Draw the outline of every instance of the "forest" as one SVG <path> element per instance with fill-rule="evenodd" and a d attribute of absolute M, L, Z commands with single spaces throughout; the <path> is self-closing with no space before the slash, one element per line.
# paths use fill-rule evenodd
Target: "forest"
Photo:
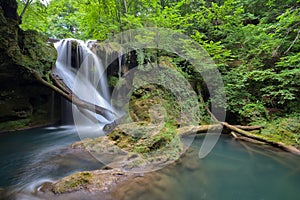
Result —
<path fill-rule="evenodd" d="M 170 199 L 174 200 L 191 199 L 225 200 L 238 199 L 299 199 L 300 168 L 300 0 L 0 0 L 0 199 L 9 200 L 35 199 L 40 200 L 85 200 Z"/>
<path fill-rule="evenodd" d="M 299 117 L 300 107 L 299 102 L 300 44 L 299 40 L 300 30 L 300 15 L 299 0 L 282 1 L 278 0 L 248 0 L 205 1 L 201 0 L 146 0 L 142 1 L 124 0 L 62 0 L 40 1 L 19 1 L 19 13 L 22 17 L 21 27 L 25 30 L 29 29 L 38 31 L 53 39 L 72 38 L 87 40 L 94 39 L 102 41 L 114 35 L 127 30 L 146 27 L 160 27 L 169 28 L 192 38 L 204 48 L 214 60 L 222 76 L 226 92 L 226 101 L 227 121 L 236 124 L 260 125 L 266 127 L 262 134 L 275 140 L 286 140 L 287 144 L 299 145 Z M 191 81 L 197 77 L 192 71 L 190 64 L 179 58 L 173 58 L 169 55 L 171 63 L 179 68 Z M 137 53 L 142 55 L 143 62 L 153 56 L 153 53 L 140 51 Z"/>

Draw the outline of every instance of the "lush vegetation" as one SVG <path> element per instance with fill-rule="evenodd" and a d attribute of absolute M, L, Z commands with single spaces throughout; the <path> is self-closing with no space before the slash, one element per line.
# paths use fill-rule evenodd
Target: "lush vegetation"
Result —
<path fill-rule="evenodd" d="M 189 36 L 199 43 L 213 58 L 222 74 L 227 96 L 227 120 L 234 123 L 255 124 L 262 124 L 283 118 L 289 119 L 299 125 L 300 101 L 299 91 L 300 82 L 300 0 L 220 0 L 216 1 L 210 0 L 139 0 L 135 1 L 131 0 L 51 0 L 48 4 L 33 0 L 24 13 L 21 25 L 23 29 L 33 29 L 46 34 L 50 37 L 55 38 L 73 37 L 86 40 L 93 39 L 104 40 L 110 36 L 125 30 L 144 27 L 167 27 Z M 169 56 L 168 61 L 180 69 L 192 82 L 194 75 L 188 63 L 177 57 Z M 284 135 L 277 140 L 288 137 L 297 145 L 299 137 L 294 135 L 288 136 Z M 27 1 L 19 0 L 19 12 L 22 12 Z M 264 131 L 265 135 L 274 135 L 273 131 Z M 205 92 L 201 91 L 206 101 Z M 148 52 L 143 58 L 152 54 Z"/>

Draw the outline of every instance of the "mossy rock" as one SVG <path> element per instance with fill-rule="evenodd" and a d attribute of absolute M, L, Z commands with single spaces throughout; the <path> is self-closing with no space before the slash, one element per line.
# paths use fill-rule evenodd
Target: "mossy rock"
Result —
<path fill-rule="evenodd" d="M 76 191 L 83 189 L 85 189 L 92 183 L 93 179 L 93 174 L 90 172 L 80 172 L 64 178 L 59 181 L 58 183 L 54 184 L 53 188 L 53 192 L 56 193 L 62 193 Z"/>
<path fill-rule="evenodd" d="M 80 191 L 78 190 L 95 191 L 108 192 L 114 188 L 118 184 L 129 179 L 129 178 L 134 177 L 134 174 L 118 169 L 100 169 L 100 170 L 80 172 L 70 175 L 61 179 L 57 182 L 53 184 L 46 183 L 41 187 L 41 191 L 45 192 L 50 191 L 54 192 L 56 194 L 71 192 Z"/>
<path fill-rule="evenodd" d="M 171 92 L 157 85 L 146 85 L 136 90 L 135 90 L 130 99 L 129 104 L 129 113 L 132 120 L 136 122 L 143 121 L 154 123 L 158 123 L 161 121 L 166 121 L 171 124 L 175 127 L 179 126 L 181 122 L 179 119 L 181 118 L 181 111 L 176 98 Z"/>
<path fill-rule="evenodd" d="M 180 137 L 175 129 L 171 125 L 163 123 L 160 125 L 154 124 L 140 125 L 140 123 L 128 123 L 119 125 L 111 132 L 104 136 L 92 139 L 85 139 L 79 142 L 72 144 L 70 148 L 77 149 L 91 152 L 95 157 L 100 156 L 99 159 L 103 158 L 104 155 L 113 155 L 114 158 L 107 164 L 112 167 L 117 167 L 129 170 L 140 169 L 147 167 L 151 168 L 152 167 L 162 166 L 175 161 L 179 158 L 183 150 L 183 146 L 181 142 Z"/>

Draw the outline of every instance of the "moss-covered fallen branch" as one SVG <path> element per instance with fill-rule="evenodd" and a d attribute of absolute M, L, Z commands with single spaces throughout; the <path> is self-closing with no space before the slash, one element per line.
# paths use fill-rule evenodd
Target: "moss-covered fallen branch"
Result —
<path fill-rule="evenodd" d="M 52 76 L 58 86 L 58 87 L 51 83 L 50 83 L 42 78 L 40 74 L 36 71 L 28 67 L 24 67 L 29 73 L 33 75 L 35 79 L 52 90 L 56 92 L 67 100 L 79 107 L 79 108 L 88 110 L 105 117 L 108 113 L 115 115 L 117 115 L 116 114 L 109 110 L 105 108 L 88 102 L 81 99 L 71 92 L 71 90 L 62 84 L 58 77 Z"/>
<path fill-rule="evenodd" d="M 221 124 L 229 129 L 242 135 L 249 138 L 259 141 L 264 142 L 273 146 L 295 154 L 300 155 L 300 150 L 295 147 L 291 146 L 289 146 L 281 142 L 272 141 L 272 140 L 262 137 L 264 136 L 260 136 L 256 134 L 254 134 L 236 127 L 225 122 L 221 122 Z"/>

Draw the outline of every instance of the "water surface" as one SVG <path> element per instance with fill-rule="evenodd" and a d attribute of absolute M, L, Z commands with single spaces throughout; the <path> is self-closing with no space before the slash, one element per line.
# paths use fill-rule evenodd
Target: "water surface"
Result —
<path fill-rule="evenodd" d="M 211 153 L 203 159 L 197 158 L 203 137 L 198 137 L 184 156 L 175 164 L 154 173 L 147 174 L 128 183 L 120 185 L 118 189 L 111 194 L 91 194 L 84 192 L 62 195 L 42 194 L 34 191 L 44 181 L 53 181 L 77 171 L 99 169 L 102 165 L 89 154 L 67 149 L 68 145 L 80 139 L 73 126 L 69 127 L 57 127 L 43 128 L 0 135 L 0 189 L 0 194 L 3 199 L 60 199 L 64 200 L 102 199 L 167 199 L 173 200 L 186 199 L 190 200 L 194 199 L 223 200 L 242 199 L 249 200 L 299 199 L 300 177 L 300 157 L 265 146 L 261 146 L 243 142 L 238 142 L 227 136 L 222 136 Z M 4 196 L 3 191 L 8 195 Z"/>

